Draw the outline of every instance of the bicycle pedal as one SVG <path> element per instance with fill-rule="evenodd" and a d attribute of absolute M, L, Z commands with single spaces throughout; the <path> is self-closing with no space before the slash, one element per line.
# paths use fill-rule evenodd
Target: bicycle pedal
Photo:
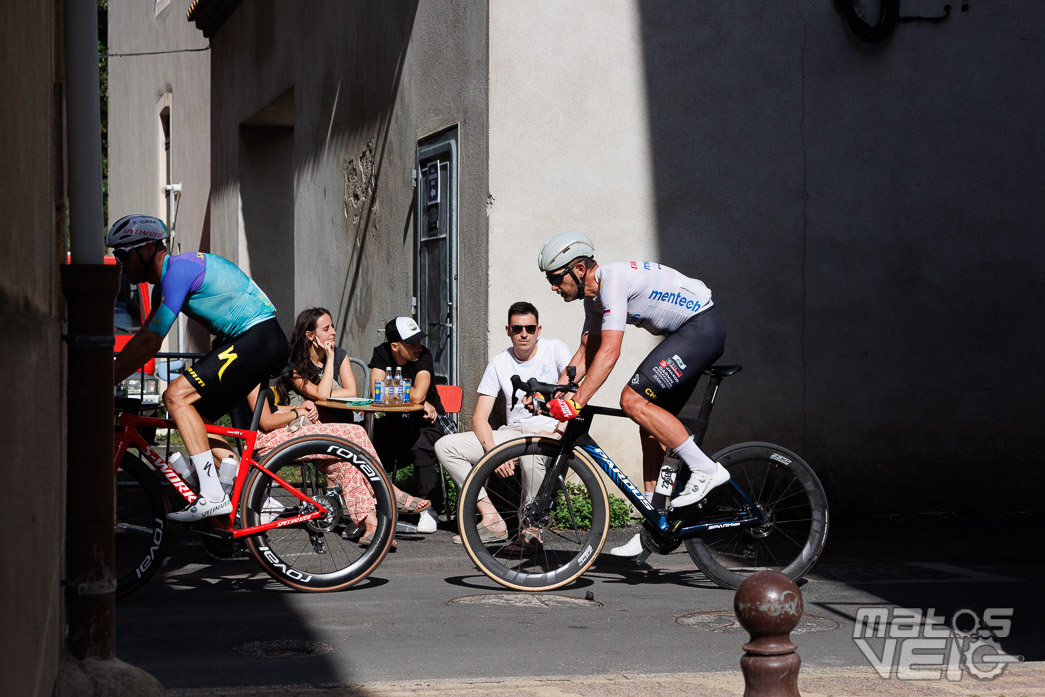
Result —
<path fill-rule="evenodd" d="M 636 566 L 640 566 L 644 565 L 649 557 L 650 557 L 653 551 L 645 549 L 643 551 L 633 558 L 633 562 L 634 562 Z"/>

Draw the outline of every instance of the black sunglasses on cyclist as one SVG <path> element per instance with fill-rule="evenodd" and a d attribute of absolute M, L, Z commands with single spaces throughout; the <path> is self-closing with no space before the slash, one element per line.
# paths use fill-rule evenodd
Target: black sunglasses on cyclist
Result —
<path fill-rule="evenodd" d="M 511 332 L 514 336 L 520 334 L 524 330 L 529 334 L 535 334 L 537 329 L 537 324 L 521 325 L 516 325 L 512 324 L 514 325 L 510 325 Z"/>
<path fill-rule="evenodd" d="M 549 283 L 554 286 L 561 285 L 566 276 L 576 265 L 580 264 L 583 260 L 579 260 L 564 268 L 560 273 L 549 273 L 545 275 Z"/>
<path fill-rule="evenodd" d="M 117 248 L 113 249 L 112 255 L 117 262 L 122 265 L 126 263 L 130 256 L 130 252 L 135 249 L 150 243 L 148 242 L 145 242 L 127 247 Z"/>

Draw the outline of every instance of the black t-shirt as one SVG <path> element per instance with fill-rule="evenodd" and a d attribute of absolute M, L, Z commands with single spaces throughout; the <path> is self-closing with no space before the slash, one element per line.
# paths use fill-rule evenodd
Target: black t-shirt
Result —
<path fill-rule="evenodd" d="M 400 366 L 395 361 L 392 355 L 390 343 L 386 342 L 375 347 L 372 358 L 369 363 L 369 367 L 384 371 L 387 367 L 391 367 L 393 375 L 397 366 L 402 369 L 403 378 L 411 380 L 412 385 L 416 383 L 416 374 L 422 371 L 428 371 L 430 378 L 429 388 L 425 400 L 436 408 L 438 414 L 444 414 L 445 410 L 439 398 L 434 379 L 434 360 L 431 352 L 427 347 L 423 347 L 417 361 Z"/>
<path fill-rule="evenodd" d="M 335 347 L 334 366 L 334 374 L 333 379 L 339 387 L 344 387 L 340 383 L 340 368 L 343 362 L 347 359 L 348 355 L 346 350 L 340 347 Z M 325 363 L 322 365 L 315 365 L 320 380 L 322 379 L 324 371 Z"/>

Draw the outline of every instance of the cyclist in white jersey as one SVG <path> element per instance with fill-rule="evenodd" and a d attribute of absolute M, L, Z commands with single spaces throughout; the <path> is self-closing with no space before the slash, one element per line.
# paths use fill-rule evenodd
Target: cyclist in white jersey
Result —
<path fill-rule="evenodd" d="M 688 465 L 691 475 L 682 493 L 670 502 L 675 508 L 699 502 L 714 488 L 730 480 L 728 471 L 702 452 L 677 416 L 692 394 L 703 371 L 722 355 L 726 331 L 706 284 L 663 265 L 645 260 L 597 265 L 591 240 L 583 233 L 569 232 L 553 236 L 540 251 L 539 265 L 552 287 L 567 302 L 584 299 L 585 319 L 579 348 L 571 361 L 582 381 L 573 398 L 556 398 L 547 403 L 552 415 L 561 421 L 574 418 L 608 378 L 619 357 L 626 324 L 631 324 L 665 338 L 642 362 L 620 395 L 620 406 L 640 427 L 643 457 L 643 476 L 647 498 L 652 497 L 665 447 Z M 623 556 L 638 554 L 642 548 L 637 537 L 613 552 Z"/>

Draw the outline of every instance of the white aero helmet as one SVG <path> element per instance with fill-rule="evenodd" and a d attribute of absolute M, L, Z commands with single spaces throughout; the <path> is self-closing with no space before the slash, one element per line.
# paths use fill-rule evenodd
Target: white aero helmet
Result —
<path fill-rule="evenodd" d="M 588 236 L 581 232 L 571 231 L 559 233 L 550 238 L 543 246 L 539 254 L 538 263 L 540 270 L 545 273 L 565 266 L 571 261 L 579 257 L 594 257 L 593 243 Z"/>
<path fill-rule="evenodd" d="M 165 224 L 156 217 L 145 215 L 127 215 L 115 222 L 108 231 L 105 244 L 109 247 L 124 246 L 138 242 L 153 241 L 165 241 L 170 237 L 169 232 Z"/>

